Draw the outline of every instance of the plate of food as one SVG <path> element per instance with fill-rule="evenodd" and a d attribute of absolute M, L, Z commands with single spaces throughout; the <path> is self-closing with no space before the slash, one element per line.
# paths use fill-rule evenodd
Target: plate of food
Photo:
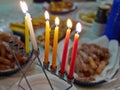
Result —
<path fill-rule="evenodd" d="M 22 67 L 23 67 L 28 63 L 29 59 L 29 57 L 32 55 L 24 56 L 26 55 L 22 54 L 26 52 L 21 52 L 22 49 L 23 51 L 24 45 L 24 43 L 20 40 L 19 40 L 16 35 L 14 38 L 14 41 L 12 42 L 10 42 L 12 37 L 8 33 L 4 32 L 0 33 L 0 76 L 6 76 L 16 73 L 19 69 L 19 68 L 16 63 L 16 61 L 14 57 L 14 54 L 18 60 L 18 61 L 21 66 Z M 11 48 L 10 44 L 12 44 L 13 47 Z M 20 48 L 22 48 L 18 50 L 18 47 Z"/>
<path fill-rule="evenodd" d="M 44 74 L 42 73 L 40 74 L 38 74 L 27 77 L 28 80 L 31 86 L 32 90 L 41 90 L 39 89 L 44 90 L 51 90 L 51 88 Z M 49 78 L 52 84 L 53 90 L 66 90 L 69 86 L 69 84 L 57 77 L 53 75 L 48 73 Z M 24 89 L 25 87 L 25 90 L 29 90 L 29 88 L 25 80 L 22 80 L 21 85 Z M 16 84 L 12 86 L 13 87 L 9 89 L 11 90 L 24 90 L 18 86 L 18 83 L 16 83 Z M 74 85 L 68 90 L 77 90 L 75 86 Z"/>
<path fill-rule="evenodd" d="M 114 80 L 114 74 L 115 76 L 119 68 L 119 49 L 118 42 L 115 40 L 111 40 L 110 42 L 106 36 L 103 36 L 97 39 L 92 41 L 87 39 L 81 40 L 80 39 L 79 46 L 76 59 L 75 69 L 75 73 L 74 77 L 75 77 L 74 83 L 81 86 L 85 86 L 89 87 L 90 86 L 94 86 L 109 82 L 110 80 L 111 82 L 113 78 Z M 68 67 L 66 69 L 67 73 L 69 70 L 70 61 L 71 55 L 71 47 L 69 48 L 68 61 Z"/>
<path fill-rule="evenodd" d="M 44 6 L 44 8 L 50 12 L 50 13 L 55 14 L 66 14 L 73 11 L 77 9 L 77 7 L 73 2 L 67 1 L 59 1 L 57 2 L 52 2 L 49 4 L 45 3 Z"/>
<path fill-rule="evenodd" d="M 96 16 L 96 11 L 95 10 L 81 9 L 82 10 L 78 11 L 77 15 L 76 13 L 77 17 L 76 15 L 76 20 L 80 21 L 83 26 L 83 30 L 85 28 L 87 28 L 88 26 L 89 30 L 92 25 Z M 86 30 L 87 29 L 85 29 L 85 30 Z"/>
<path fill-rule="evenodd" d="M 66 26 L 66 20 L 61 20 L 60 24 L 61 23 L 59 26 L 59 30 L 58 41 L 59 42 L 64 39 L 64 38 L 66 34 L 67 27 Z M 36 35 L 37 41 L 39 44 L 44 46 L 45 39 L 45 30 L 43 30 L 44 32 L 40 33 L 40 31 L 36 32 Z M 53 46 L 54 35 L 54 31 L 55 25 L 53 24 L 51 25 L 50 38 L 50 46 Z M 71 29 L 71 33 L 72 32 L 75 30 L 75 26 L 77 22 L 74 20 L 72 20 L 73 25 Z"/>
<path fill-rule="evenodd" d="M 9 27 L 12 32 L 16 35 L 20 36 L 21 39 L 24 43 L 25 39 L 24 35 L 25 27 L 24 21 L 20 22 L 10 22 Z M 45 25 L 45 18 L 43 13 L 42 15 L 39 15 L 41 16 L 34 18 L 36 17 L 32 18 L 32 22 L 35 33 L 36 36 L 39 36 L 37 35 L 42 33 L 41 32 L 45 31 L 43 30 Z M 55 17 L 57 16 L 53 15 L 50 15 L 50 24 L 53 25 L 54 23 Z"/>

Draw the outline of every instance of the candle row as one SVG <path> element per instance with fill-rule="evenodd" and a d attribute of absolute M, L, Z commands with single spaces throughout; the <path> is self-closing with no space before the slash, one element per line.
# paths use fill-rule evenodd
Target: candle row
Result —
<path fill-rule="evenodd" d="M 78 44 L 79 34 L 81 31 L 81 24 L 79 23 L 77 23 L 76 28 L 76 32 L 74 37 L 74 41 L 73 45 L 72 54 L 70 65 L 70 69 L 69 71 L 68 78 L 72 79 L 73 77 L 75 62 L 77 52 Z M 69 42 L 70 34 L 71 32 L 72 22 L 69 18 L 67 21 L 67 25 L 68 29 L 67 29 L 65 38 L 63 51 L 62 55 L 62 59 L 61 66 L 59 72 L 62 74 L 66 73 L 65 72 L 65 68 L 67 55 Z M 53 47 L 52 60 L 52 64 L 51 68 L 54 70 L 55 70 L 57 66 L 56 65 L 57 48 L 58 42 L 58 38 L 59 28 L 58 24 L 59 26 L 59 21 L 58 17 L 56 17 L 55 22 L 56 28 L 55 26 L 54 34 Z M 49 14 L 46 10 L 45 13 L 46 25 L 45 40 L 45 45 L 44 60 L 44 64 L 49 64 L 48 58 L 49 50 L 49 44 L 50 40 L 49 42 L 50 36 L 50 31 L 49 18 Z"/>
<path fill-rule="evenodd" d="M 30 31 L 30 36 L 32 41 L 33 49 L 37 51 L 38 49 L 38 47 L 36 41 L 34 32 L 31 20 L 32 19 L 29 13 L 27 12 L 28 10 L 26 3 L 24 1 L 20 1 L 20 4 L 22 9 L 25 14 L 25 28 L 26 26 L 25 31 L 25 47 L 26 53 L 29 53 L 30 52 L 29 37 L 29 33 Z M 69 79 L 73 79 L 74 69 L 75 65 L 75 61 L 77 52 L 78 44 L 79 34 L 81 31 L 81 24 L 79 23 L 77 23 L 76 28 L 76 32 L 74 37 L 74 41 L 72 51 L 71 61 L 70 64 L 70 68 L 68 76 Z M 72 24 L 71 20 L 69 18 L 67 21 L 67 25 L 68 29 L 67 29 L 65 38 L 63 51 L 62 56 L 62 61 L 61 66 L 59 72 L 62 74 L 66 73 L 65 72 L 65 68 L 67 55 L 69 42 L 70 35 Z M 45 30 L 46 28 L 45 35 L 45 45 L 44 60 L 44 64 L 49 64 L 48 58 L 49 56 L 49 50 L 50 36 L 50 32 L 51 30 L 49 22 L 49 14 L 46 10 L 45 13 L 45 17 L 46 21 L 45 24 L 46 22 Z M 58 40 L 59 26 L 58 26 L 60 22 L 58 17 L 56 17 L 55 22 L 56 27 L 55 28 L 54 33 L 53 48 L 52 60 L 52 64 L 51 68 L 54 70 L 55 70 L 57 66 L 56 67 L 56 62 L 57 50 Z"/>

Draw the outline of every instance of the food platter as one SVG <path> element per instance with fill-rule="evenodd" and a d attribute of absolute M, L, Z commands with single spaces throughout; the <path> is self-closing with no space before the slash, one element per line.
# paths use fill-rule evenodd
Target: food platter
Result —
<path fill-rule="evenodd" d="M 96 16 L 96 10 L 92 9 L 87 10 L 89 9 L 82 9 L 78 11 L 76 15 L 76 18 L 74 18 L 78 21 L 80 21 L 83 26 L 84 31 L 85 30 L 89 30 L 92 26 L 93 23 Z"/>
<path fill-rule="evenodd" d="M 97 75 L 95 75 L 95 80 L 93 81 L 87 82 L 79 80 L 76 78 L 75 79 L 74 83 L 79 84 L 77 85 L 88 86 L 93 86 L 98 85 L 109 82 L 110 81 L 113 79 L 114 79 L 114 75 L 115 75 L 119 68 L 119 49 L 118 42 L 115 40 L 107 41 L 109 40 L 105 37 L 103 37 L 98 40 L 91 42 L 89 43 L 93 43 L 103 46 L 108 47 L 109 51 L 111 55 L 111 57 L 109 59 L 109 63 L 103 70 L 101 74 Z M 115 45 L 117 47 L 112 47 Z M 100 44 L 101 43 L 103 44 Z"/>
<path fill-rule="evenodd" d="M 78 85 L 87 87 L 91 87 L 107 83 L 111 82 L 113 79 L 113 81 L 117 79 L 118 78 L 114 76 L 116 76 L 117 72 L 119 69 L 119 49 L 118 42 L 115 40 L 111 40 L 110 42 L 106 36 L 103 36 L 99 38 L 91 41 L 90 39 L 86 38 L 86 39 L 84 38 L 79 41 L 79 45 L 82 45 L 82 43 L 94 43 L 101 46 L 105 47 L 109 47 L 108 48 L 111 55 L 110 59 L 109 57 L 109 62 L 105 67 L 101 73 L 93 76 L 95 79 L 91 81 L 84 81 L 80 79 L 79 78 L 77 71 L 76 73 L 75 71 L 74 76 L 75 78 L 74 83 Z M 66 68 L 67 73 L 69 70 L 69 65 L 68 63 L 68 68 Z M 70 46 L 71 44 L 72 46 L 72 42 L 70 42 Z M 70 49 L 71 46 L 68 48 Z M 61 53 L 59 52 L 58 52 L 59 54 Z M 59 55 L 60 57 L 62 56 L 60 55 Z M 62 46 L 61 44 L 60 47 Z M 115 46 L 117 47 L 114 47 Z"/>
<path fill-rule="evenodd" d="M 0 76 L 9 76 L 18 72 L 20 69 L 16 64 L 15 67 L 13 69 L 3 70 L 0 71 Z M 26 62 L 21 65 L 21 68 L 23 68 L 29 63 L 31 56 L 32 55 L 29 55 Z"/>
<path fill-rule="evenodd" d="M 59 42 L 64 39 L 66 32 L 67 28 L 66 25 L 66 21 L 68 20 L 64 19 L 66 20 L 61 20 L 61 24 L 59 26 L 60 33 L 59 31 L 58 35 L 59 33 L 58 38 L 58 42 Z M 35 33 L 36 35 L 36 39 L 39 44 L 43 46 L 45 41 L 45 31 L 43 27 L 42 29 L 37 31 L 37 29 Z M 53 46 L 53 42 L 54 38 L 53 40 L 54 36 L 54 29 L 55 27 L 53 23 L 51 26 L 50 39 L 50 46 Z M 71 28 L 71 32 L 74 32 L 75 30 L 75 26 L 77 22 L 74 20 L 72 20 L 73 24 L 73 27 Z"/>
<path fill-rule="evenodd" d="M 22 47 L 24 47 L 24 43 L 16 37 L 19 37 L 14 35 L 11 37 L 12 36 L 8 36 L 10 35 L 6 32 L 1 32 L 0 35 L 0 41 L 1 39 L 0 44 L 0 76 L 6 76 L 11 75 L 15 73 L 21 69 L 18 67 L 18 63 L 20 64 L 22 68 L 29 62 L 31 55 L 31 53 L 30 53 L 27 55 Z M 8 41 L 11 40 L 12 37 L 13 37 L 14 38 L 13 42 Z M 16 60 L 14 56 L 16 56 L 17 60 Z"/>
<path fill-rule="evenodd" d="M 44 6 L 44 8 L 50 12 L 50 13 L 55 14 L 66 14 L 73 11 L 77 9 L 77 5 L 71 2 L 68 2 L 62 1 L 60 2 L 54 2 L 49 4 L 45 3 Z M 53 4 L 54 4 L 54 5 L 53 6 Z M 67 8 L 67 6 L 68 6 L 68 7 Z"/>
<path fill-rule="evenodd" d="M 5 71 L 0 71 L 0 76 L 9 76 L 16 73 L 21 69 L 16 65 L 14 69 L 4 70 Z M 29 58 L 25 63 L 20 66 L 23 68 L 24 68 L 29 61 Z"/>
<path fill-rule="evenodd" d="M 110 78 L 108 74 L 107 75 L 104 79 L 104 77 L 101 78 L 101 80 L 97 80 L 92 82 L 84 82 L 75 78 L 74 83 L 80 86 L 88 87 L 92 87 L 103 84 L 107 84 L 108 82 L 108 84 L 116 80 L 117 80 L 118 77 L 115 77 L 118 71 L 119 67 L 116 66 L 113 71 L 110 72 Z M 119 63 L 119 62 L 120 61 L 116 62 Z M 118 59 L 119 59 L 119 58 L 118 57 Z M 102 75 L 101 74 L 101 76 L 102 76 Z M 108 77 L 107 78 L 107 76 L 108 76 Z"/>

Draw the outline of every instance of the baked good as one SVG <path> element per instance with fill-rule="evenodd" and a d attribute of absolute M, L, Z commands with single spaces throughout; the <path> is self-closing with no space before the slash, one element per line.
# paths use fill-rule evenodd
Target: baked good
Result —
<path fill-rule="evenodd" d="M 57 2 L 51 2 L 49 8 L 50 11 L 59 12 L 66 10 L 71 10 L 73 6 L 73 3 L 69 1 L 61 1 Z"/>
<path fill-rule="evenodd" d="M 2 71 L 16 68 L 16 63 L 15 59 L 13 55 L 13 52 L 16 56 L 16 59 L 17 57 L 19 64 L 20 62 L 20 65 L 24 64 L 27 60 L 27 57 L 23 56 L 19 51 L 15 50 L 14 51 L 12 47 L 12 50 L 10 46 L 9 47 L 9 42 L 11 42 L 11 40 L 12 40 L 10 35 L 7 33 L 0 33 L 0 71 Z M 13 42 L 14 46 L 16 43 L 20 49 L 21 47 L 24 48 L 24 43 L 20 40 L 16 38 L 14 38 Z"/>
<path fill-rule="evenodd" d="M 66 20 L 61 20 L 63 21 L 60 21 L 59 29 L 58 42 L 62 40 L 62 38 L 63 40 L 66 34 L 67 27 L 66 24 Z M 53 46 L 54 35 L 54 31 L 55 25 L 52 25 L 50 35 L 50 45 Z M 38 42 L 39 42 L 44 45 L 45 39 L 45 32 L 42 34 L 37 36 L 37 38 Z M 71 29 L 71 33 L 74 29 L 75 31 L 75 26 L 77 22 L 73 20 L 72 19 L 73 27 Z"/>
<path fill-rule="evenodd" d="M 95 76 L 94 78 L 95 75 L 100 75 L 106 66 L 107 65 L 109 64 L 109 59 L 111 55 L 108 49 L 109 48 L 105 48 L 100 46 L 96 44 L 91 43 L 91 44 L 84 43 L 81 45 L 82 46 L 78 48 L 76 59 L 75 68 L 75 72 L 77 73 L 78 77 L 75 79 L 85 82 L 90 82 L 95 80 Z M 68 59 L 70 65 L 71 55 L 72 48 L 69 53 L 68 58 Z"/>

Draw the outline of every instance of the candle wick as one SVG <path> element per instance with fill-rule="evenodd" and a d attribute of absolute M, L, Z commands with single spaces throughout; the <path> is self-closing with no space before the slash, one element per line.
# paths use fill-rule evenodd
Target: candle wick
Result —
<path fill-rule="evenodd" d="M 68 29 L 71 29 L 69 26 Z"/>
<path fill-rule="evenodd" d="M 46 20 L 47 21 L 49 21 L 48 17 Z"/>
<path fill-rule="evenodd" d="M 26 12 L 23 14 L 26 15 L 28 13 Z"/>
<path fill-rule="evenodd" d="M 60 25 L 56 24 L 56 28 L 57 27 Z"/>
<path fill-rule="evenodd" d="M 77 34 L 80 34 L 80 32 L 76 31 Z"/>
<path fill-rule="evenodd" d="M 26 15 L 26 14 L 30 12 L 26 11 L 24 14 Z"/>
<path fill-rule="evenodd" d="M 26 12 L 27 13 L 29 13 L 28 9 Z"/>

